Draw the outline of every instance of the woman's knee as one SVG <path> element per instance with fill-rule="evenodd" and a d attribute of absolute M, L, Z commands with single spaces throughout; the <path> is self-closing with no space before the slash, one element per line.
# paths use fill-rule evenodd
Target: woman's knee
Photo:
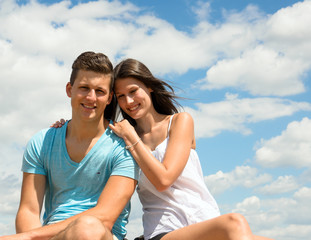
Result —
<path fill-rule="evenodd" d="M 228 213 L 230 214 L 226 214 L 228 221 L 235 223 L 233 224 L 242 225 L 246 225 L 244 224 L 248 225 L 247 221 L 244 216 L 238 213 Z"/>
<path fill-rule="evenodd" d="M 232 213 L 224 215 L 226 218 L 226 227 L 229 232 L 234 235 L 240 235 L 242 236 L 251 234 L 250 228 L 248 223 L 244 216 L 238 213 Z"/>

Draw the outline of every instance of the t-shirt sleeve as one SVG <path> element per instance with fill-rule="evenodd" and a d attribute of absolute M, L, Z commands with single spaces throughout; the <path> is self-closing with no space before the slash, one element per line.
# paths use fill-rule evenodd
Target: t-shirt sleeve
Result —
<path fill-rule="evenodd" d="M 114 164 L 111 175 L 116 175 L 128 177 L 133 179 L 138 180 L 139 176 L 139 168 L 136 162 L 128 150 L 125 149 L 125 145 L 123 141 L 123 139 L 115 149 L 114 154 Z"/>
<path fill-rule="evenodd" d="M 46 130 L 42 130 L 32 137 L 26 146 L 26 148 L 24 152 L 22 166 L 22 171 L 24 172 L 37 174 L 46 175 L 46 170 L 45 172 L 42 154 L 42 147 L 45 134 Z"/>

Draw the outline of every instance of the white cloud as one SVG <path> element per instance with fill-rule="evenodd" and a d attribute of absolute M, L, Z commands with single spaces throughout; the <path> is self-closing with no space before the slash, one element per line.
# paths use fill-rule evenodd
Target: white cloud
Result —
<path fill-rule="evenodd" d="M 310 202 L 311 200 L 311 188 L 303 187 L 302 188 L 298 190 L 300 191 L 295 192 L 294 197 L 296 199 L 301 202 L 301 203 L 305 205 L 305 204 Z M 308 207 L 307 204 L 306 207 Z"/>
<path fill-rule="evenodd" d="M 302 167 L 310 167 L 311 161 L 311 133 L 311 120 L 305 116 L 300 122 L 296 121 L 290 123 L 281 135 L 272 138 L 268 140 L 261 139 L 260 146 L 256 152 L 255 158 L 257 163 L 263 166 L 268 167 L 281 167 L 285 166 Z"/>
<path fill-rule="evenodd" d="M 298 239 L 303 240 L 308 240 L 310 235 L 311 235 L 311 226 L 307 224 L 306 225 L 292 224 L 285 226 L 287 227 L 282 227 L 276 226 L 272 222 L 272 228 L 268 230 L 260 230 L 257 232 L 263 236 L 269 236 L 275 239 L 286 240 L 294 240 Z"/>
<path fill-rule="evenodd" d="M 249 166 L 237 166 L 232 172 L 226 173 L 219 171 L 215 174 L 203 177 L 208 188 L 213 195 L 218 195 L 222 193 L 228 189 L 232 189 L 233 187 L 242 186 L 246 188 L 252 188 L 259 185 L 263 184 L 271 180 L 271 176 L 267 174 L 259 174 L 257 169 Z"/>
<path fill-rule="evenodd" d="M 311 210 L 309 206 L 311 195 L 311 188 L 303 187 L 296 192 L 291 198 L 265 199 L 260 199 L 256 196 L 252 196 L 245 199 L 241 202 L 237 203 L 233 211 L 244 215 L 249 223 L 251 228 L 254 233 L 259 235 L 277 239 L 283 239 L 290 240 L 301 239 L 308 240 L 311 233 L 311 228 L 309 224 L 311 220 Z"/>
<path fill-rule="evenodd" d="M 311 62 L 311 45 L 308 36 L 311 36 L 311 31 L 307 23 L 311 21 L 310 11 L 311 5 L 311 1 L 306 1 L 297 3 L 291 7 L 285 8 L 270 16 L 263 16 L 254 6 L 250 6 L 240 13 L 227 13 L 227 21 L 216 29 L 205 23 L 198 26 L 198 30 L 209 39 L 208 43 L 213 46 L 214 51 L 209 51 L 219 55 L 206 73 L 206 77 L 197 82 L 204 89 L 217 89 L 231 87 L 246 91 L 254 95 L 263 95 L 286 96 L 301 93 L 305 91 L 304 82 L 305 74 L 310 70 Z M 220 38 L 217 45 L 212 41 L 214 32 Z M 256 16 L 251 19 L 251 15 Z M 220 47 L 223 47 L 222 52 Z"/>
<path fill-rule="evenodd" d="M 197 1 L 199 2 L 195 3 L 198 5 L 192 7 L 192 11 L 196 14 L 198 19 L 201 21 L 207 20 L 209 17 L 210 13 L 212 10 L 210 6 L 210 2 Z"/>
<path fill-rule="evenodd" d="M 274 215 L 279 217 L 278 225 L 285 225 L 298 224 L 305 225 L 310 224 L 311 218 L 311 210 L 309 205 L 311 198 L 311 189 L 307 187 L 302 187 L 296 191 L 293 195 L 287 198 L 285 197 L 274 199 L 266 199 L 261 201 L 263 209 L 269 209 L 269 212 L 273 213 Z"/>
<path fill-rule="evenodd" d="M 251 131 L 246 124 L 259 122 L 265 120 L 270 120 L 285 116 L 289 116 L 298 111 L 311 111 L 311 104 L 306 102 L 296 102 L 284 99 L 276 98 L 255 98 L 253 99 L 249 98 L 239 99 L 236 95 L 228 94 L 226 96 L 226 100 L 220 102 L 208 103 L 209 104 L 200 103 L 194 104 L 198 107 L 196 109 L 185 107 L 185 110 L 193 116 L 195 123 L 195 132 L 197 138 L 204 137 L 212 137 L 223 131 L 231 131 L 240 132 L 243 134 L 250 134 Z"/>
<path fill-rule="evenodd" d="M 239 24 L 253 22 L 251 23 L 255 24 L 259 21 L 265 20 L 265 15 L 257 6 L 253 4 L 248 4 L 242 11 L 238 12 L 235 10 L 229 10 L 223 9 L 223 13 L 224 17 L 226 20 L 226 22 L 230 22 L 237 23 Z"/>
<path fill-rule="evenodd" d="M 248 91 L 254 95 L 270 95 L 283 96 L 297 94 L 305 91 L 302 80 L 303 73 L 309 69 L 310 65 L 305 63 L 301 60 L 286 57 L 272 49 L 268 49 L 262 46 L 257 46 L 256 48 L 243 52 L 238 58 L 221 60 L 207 71 L 205 79 L 201 80 L 202 84 L 202 89 L 219 89 L 227 87 L 233 87 L 242 90 Z"/>
<path fill-rule="evenodd" d="M 83 51 L 93 49 L 97 51 L 104 51 L 109 56 L 116 55 L 122 42 L 126 41 L 121 32 L 125 29 L 120 28 L 120 19 L 125 21 L 139 9 L 130 3 L 122 4 L 117 1 L 104 1 L 90 2 L 70 7 L 70 1 L 64 1 L 48 6 L 33 1 L 20 7 L 11 0 L 11 4 L 0 3 L 3 7 L 0 11 L 0 27 L 3 38 L 12 43 L 18 52 L 33 55 L 46 54 L 59 59 L 71 65 L 73 57 Z"/>
<path fill-rule="evenodd" d="M 0 164 L 1 169 L 0 174 L 0 197 L 1 195 L 0 204 L 0 235 L 7 234 L 11 234 L 15 233 L 15 218 L 19 204 L 20 196 L 20 179 L 21 173 L 19 170 L 20 176 L 15 175 L 11 174 L 7 175 L 9 173 L 2 171 L 7 169 L 7 166 L 4 164 Z"/>
<path fill-rule="evenodd" d="M 7 129 L 7 131 L 3 131 L 0 138 L 1 143 L 14 142 L 23 145 L 39 128 L 49 127 L 50 124 L 62 116 L 65 118 L 71 115 L 69 106 L 70 101 L 65 92 L 65 86 L 69 79 L 69 72 L 70 68 L 66 69 L 62 66 L 58 65 L 53 57 L 24 55 L 22 56 L 11 48 L 6 49 L 5 61 L 0 62 L 1 71 L 0 76 L 2 80 L 5 84 L 1 91 L 1 101 L 7 103 L 3 105 L 0 121 L 0 125 L 2 129 Z"/>
<path fill-rule="evenodd" d="M 262 187 L 260 187 L 259 191 L 263 194 L 267 195 L 271 195 L 285 193 L 293 191 L 298 189 L 299 185 L 295 177 L 293 176 L 279 176 L 278 179 L 273 182 Z"/>
<path fill-rule="evenodd" d="M 15 227 L 13 227 L 11 223 L 6 224 L 5 222 L 5 224 L 1 222 L 0 223 L 0 231 L 1 235 L 5 235 L 14 234 L 15 232 Z"/>
<path fill-rule="evenodd" d="M 1 198 L 0 207 L 0 211 L 4 214 L 0 216 L 7 214 L 15 215 L 16 213 L 17 208 L 16 207 L 20 197 L 20 183 L 19 178 L 18 178 L 14 175 L 8 175 L 4 172 L 0 172 L 1 175 L 0 180 L 0 185 L 2 186 L 0 190 Z"/>
<path fill-rule="evenodd" d="M 311 10 L 311 1 L 300 1 L 292 5 L 294 6 L 281 9 L 270 17 L 264 25 L 265 30 L 264 34 L 265 44 L 274 49 L 281 52 L 285 52 L 288 57 L 298 58 L 309 63 L 311 58 L 311 44 L 309 40 L 311 37 L 311 31 L 309 26 L 307 23 L 311 22 L 311 15 L 309 14 Z"/>

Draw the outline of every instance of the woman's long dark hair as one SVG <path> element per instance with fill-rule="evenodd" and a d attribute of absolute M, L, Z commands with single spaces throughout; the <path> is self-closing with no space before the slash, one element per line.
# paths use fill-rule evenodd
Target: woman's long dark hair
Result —
<path fill-rule="evenodd" d="M 178 112 L 177 106 L 181 106 L 176 100 L 177 96 L 175 95 L 174 90 L 169 84 L 153 76 L 149 69 L 142 63 L 137 60 L 129 58 L 119 63 L 114 69 L 114 80 L 130 77 L 134 78 L 139 81 L 145 84 L 146 87 L 152 89 L 151 96 L 153 105 L 156 111 L 161 114 L 170 115 Z M 134 126 L 136 125 L 136 121 L 133 119 L 121 109 L 121 112 L 124 118 L 126 119 Z"/>

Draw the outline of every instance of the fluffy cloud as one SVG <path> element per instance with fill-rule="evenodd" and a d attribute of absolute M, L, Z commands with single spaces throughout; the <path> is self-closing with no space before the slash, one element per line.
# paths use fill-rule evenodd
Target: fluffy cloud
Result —
<path fill-rule="evenodd" d="M 299 2 L 288 8 L 281 9 L 270 17 L 264 24 L 264 33 L 265 44 L 274 49 L 280 52 L 286 53 L 286 56 L 300 59 L 309 63 L 311 58 L 311 44 L 309 40 L 307 40 L 311 38 L 311 32 L 309 27 L 306 23 L 311 21 L 311 16 L 309 13 L 311 10 L 311 1 L 302 1 L 304 2 Z"/>
<path fill-rule="evenodd" d="M 306 236 L 310 236 L 311 232 L 311 228 L 309 224 L 311 220 L 311 211 L 307 204 L 310 200 L 311 194 L 311 188 L 304 187 L 295 192 L 293 196 L 289 198 L 267 199 L 261 199 L 256 196 L 252 196 L 245 199 L 241 202 L 236 204 L 233 212 L 238 212 L 244 215 L 248 221 L 252 229 L 256 234 L 273 238 L 290 240 L 299 238 L 300 239 L 307 239 Z"/>
<path fill-rule="evenodd" d="M 283 224 L 289 224 L 287 225 L 297 224 L 306 225 L 310 223 L 311 219 L 311 209 L 309 208 L 307 203 L 310 202 L 311 196 L 311 189 L 307 187 L 302 187 L 295 192 L 292 196 L 273 199 L 269 199 L 261 200 L 261 204 L 263 209 L 270 209 L 269 211 L 275 214 L 275 216 L 278 216 L 280 225 Z"/>
<path fill-rule="evenodd" d="M 24 5 L 18 5 L 12 0 L 1 2 L 0 15 L 0 26 L 3 38 L 13 44 L 15 49 L 22 52 L 30 54 L 46 54 L 50 56 L 55 56 L 60 59 L 71 62 L 73 56 L 81 52 L 81 49 L 87 50 L 90 49 L 105 49 L 105 53 L 111 56 L 115 55 L 120 44 L 119 39 L 124 39 L 122 34 L 122 28 L 118 28 L 119 24 L 118 19 L 128 20 L 129 17 L 137 11 L 137 8 L 131 4 L 122 4 L 117 1 L 104 1 L 90 2 L 70 7 L 70 1 L 64 1 L 48 6 L 32 1 Z M 117 22 L 113 21 L 117 18 Z"/>
<path fill-rule="evenodd" d="M 14 48 L 7 47 L 3 54 L 3 61 L 0 62 L 1 73 L 0 74 L 2 81 L 5 81 L 5 85 L 1 92 L 1 101 L 8 103 L 3 105 L 0 121 L 0 125 L 5 129 L 10 129 L 10 131 L 3 131 L 0 138 L 0 142 L 4 144 L 12 141 L 24 145 L 26 140 L 31 136 L 38 127 L 48 127 L 51 122 L 55 121 L 56 116 L 60 113 L 65 117 L 68 116 L 68 105 L 70 102 L 65 93 L 65 86 L 69 78 L 69 72 L 70 68 L 66 69 L 62 66 L 57 64 L 55 59 L 45 56 L 20 55 Z"/>
<path fill-rule="evenodd" d="M 271 120 L 280 117 L 289 116 L 298 111 L 306 110 L 307 111 L 311 111 L 311 104 L 306 102 L 298 102 L 277 98 L 257 98 L 253 99 L 249 98 L 239 99 L 237 95 L 227 94 L 224 101 L 205 104 L 203 103 L 196 103 L 197 109 L 186 107 L 185 110 L 190 113 L 191 113 L 195 121 L 196 131 L 196 137 L 212 137 L 223 131 L 233 131 L 240 132 L 243 134 L 250 134 L 251 130 L 246 125 L 250 123 L 254 123 L 265 120 Z"/>
<path fill-rule="evenodd" d="M 267 167 L 280 167 L 284 166 L 303 167 L 310 167 L 311 161 L 311 134 L 310 136 L 311 128 L 311 120 L 308 118 L 303 118 L 300 122 L 296 121 L 290 123 L 281 135 L 272 138 L 268 140 L 261 139 L 260 146 L 256 152 L 255 158 L 258 164 Z"/>
<path fill-rule="evenodd" d="M 268 195 L 279 194 L 293 191 L 294 190 L 298 189 L 299 185 L 297 181 L 294 176 L 279 176 L 278 179 L 271 183 L 260 188 L 259 191 L 263 194 Z"/>
<path fill-rule="evenodd" d="M 200 81 L 205 83 L 202 86 L 203 89 L 218 89 L 228 87 L 233 87 L 242 90 L 248 91 L 254 95 L 272 95 L 283 96 L 297 94 L 305 91 L 302 79 L 303 74 L 309 69 L 310 65 L 298 59 L 285 57 L 283 53 L 279 53 L 272 49 L 268 49 L 262 46 L 257 46 L 257 47 L 242 53 L 238 58 L 221 60 L 207 71 L 205 79 Z"/>
<path fill-rule="evenodd" d="M 263 17 L 254 7 L 250 6 L 240 13 L 228 15 L 228 22 L 220 26 L 217 30 L 207 26 L 209 37 L 216 31 L 218 36 L 222 36 L 224 40 L 220 40 L 221 47 L 224 41 L 228 41 L 226 48 L 216 61 L 206 73 L 206 77 L 197 82 L 202 89 L 217 89 L 231 87 L 246 91 L 254 95 L 266 95 L 285 96 L 300 93 L 305 91 L 303 81 L 306 73 L 310 70 L 311 62 L 311 45 L 308 36 L 311 36 L 311 32 L 306 23 L 311 21 L 311 17 L 308 13 L 311 8 L 311 1 L 306 1 L 297 3 L 290 7 L 281 10 L 267 18 Z M 228 36 L 220 35 L 221 29 L 227 29 L 229 26 L 232 30 L 223 32 L 232 33 Z M 251 12 L 255 17 L 249 18 Z M 221 52 L 215 45 L 214 49 L 218 49 L 218 54 Z M 237 42 L 243 45 L 233 44 Z"/>
<path fill-rule="evenodd" d="M 192 9 L 192 11 L 196 14 L 198 19 L 201 21 L 207 20 L 209 17 L 209 15 L 212 10 L 210 6 L 210 2 L 205 2 L 199 1 L 197 4 L 197 6 L 193 6 Z"/>
<path fill-rule="evenodd" d="M 1 167 L 0 176 L 0 187 L 1 185 L 0 192 L 1 197 L 0 204 L 0 235 L 5 234 L 11 234 L 15 232 L 15 216 L 19 205 L 20 195 L 20 177 L 12 174 L 8 175 L 7 172 L 3 172 L 3 169 L 6 169 L 6 166 L 1 166 L 3 164 L 0 164 Z"/>
<path fill-rule="evenodd" d="M 208 188 L 213 195 L 218 195 L 222 193 L 226 190 L 234 187 L 241 186 L 248 188 L 252 188 L 259 185 L 263 184 L 271 180 L 271 176 L 267 174 L 259 174 L 257 169 L 249 166 L 237 166 L 232 172 L 226 173 L 219 171 L 215 174 L 204 177 L 205 182 Z"/>
<path fill-rule="evenodd" d="M 2 197 L 0 205 L 1 213 L 14 215 L 16 212 L 16 206 L 18 205 L 20 194 L 20 182 L 18 178 L 13 175 L 10 175 L 6 176 L 5 172 L 0 172 L 2 176 L 0 178 L 0 185 L 2 186 L 0 190 L 0 193 Z M 11 183 L 9 184 L 6 183 Z"/>

